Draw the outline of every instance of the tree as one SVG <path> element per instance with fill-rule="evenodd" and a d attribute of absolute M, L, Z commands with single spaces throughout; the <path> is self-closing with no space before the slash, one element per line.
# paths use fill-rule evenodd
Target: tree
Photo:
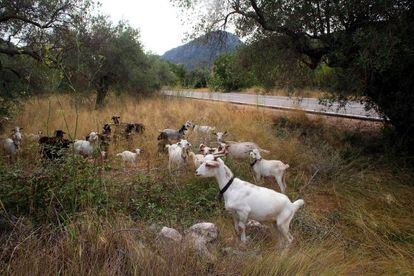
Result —
<path fill-rule="evenodd" d="M 401 140 L 407 141 L 414 138 L 414 81 L 413 74 L 414 54 L 414 29 L 413 22 L 414 14 L 414 1 L 396 0 L 379 1 L 375 0 L 350 0 L 344 1 L 334 0 L 300 0 L 296 1 L 284 0 L 228 0 L 224 1 L 210 1 L 211 7 L 207 9 L 208 13 L 199 21 L 198 30 L 209 30 L 222 28 L 231 23 L 241 35 L 252 35 L 257 40 L 270 38 L 294 57 L 293 62 L 299 61 L 314 71 L 321 63 L 334 69 L 335 75 L 335 91 L 341 96 L 348 94 L 365 96 L 367 108 L 375 108 L 392 122 Z M 174 2 L 186 8 L 194 7 L 198 1 L 178 0 Z"/>
<path fill-rule="evenodd" d="M 163 64 L 155 57 L 150 57 L 146 56 L 139 41 L 139 32 L 123 22 L 114 25 L 103 16 L 93 17 L 90 21 L 83 22 L 74 29 L 67 32 L 63 41 L 62 39 L 62 48 L 67 48 L 63 52 L 61 59 L 62 67 L 66 72 L 67 80 L 67 85 L 71 88 L 80 91 L 87 91 L 93 88 L 97 93 L 95 108 L 99 108 L 103 106 L 106 97 L 110 88 L 119 91 L 127 91 L 139 94 L 153 91 L 158 89 L 166 82 L 171 81 L 171 76 L 168 76 L 169 71 L 167 66 Z"/>
<path fill-rule="evenodd" d="M 59 33 L 69 25 L 82 19 L 89 10 L 90 2 L 86 0 L 0 0 L 0 101 L 2 102 L 0 113 L 7 114 L 14 105 L 17 100 L 34 92 L 41 92 L 48 89 L 52 79 L 56 76 L 56 72 L 49 71 L 48 67 L 56 61 L 57 56 L 60 52 L 57 45 L 52 42 L 60 40 L 55 38 Z"/>
<path fill-rule="evenodd" d="M 213 66 L 211 75 L 208 83 L 209 87 L 215 90 L 236 91 L 248 86 L 251 82 L 251 77 L 247 71 L 242 68 L 238 61 L 238 55 L 234 54 L 223 54 L 216 59 Z"/>

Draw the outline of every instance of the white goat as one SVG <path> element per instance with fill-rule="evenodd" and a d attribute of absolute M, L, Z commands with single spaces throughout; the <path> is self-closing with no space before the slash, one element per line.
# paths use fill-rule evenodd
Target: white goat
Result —
<path fill-rule="evenodd" d="M 191 145 L 187 140 L 181 139 L 178 143 L 164 146 L 168 149 L 169 159 L 168 168 L 170 172 L 172 171 L 172 167 L 173 165 L 178 168 L 179 168 L 186 164 L 188 155 L 189 147 L 190 149 Z"/>
<path fill-rule="evenodd" d="M 98 142 L 99 138 L 98 134 L 95 132 L 91 132 L 88 136 L 87 140 L 75 140 L 74 145 L 74 151 L 76 155 L 80 155 L 86 157 L 92 157 L 94 153 L 98 146 Z"/>
<path fill-rule="evenodd" d="M 205 135 L 209 135 L 211 133 L 215 130 L 215 127 L 208 126 L 202 125 L 193 124 L 193 131 L 197 133 Z"/>
<path fill-rule="evenodd" d="M 128 151 L 124 151 L 120 153 L 119 153 L 115 156 L 120 156 L 124 162 L 125 163 L 130 162 L 128 163 L 136 164 L 136 163 L 138 160 L 139 154 L 140 156 L 141 150 L 139 149 L 135 149 L 135 152 Z"/>
<path fill-rule="evenodd" d="M 246 224 L 249 219 L 257 220 L 261 222 L 268 221 L 275 221 L 278 229 L 284 240 L 291 244 L 293 238 L 289 232 L 289 225 L 295 213 L 305 202 L 301 199 L 297 200 L 292 203 L 287 196 L 267 188 L 254 185 L 235 177 L 231 171 L 218 156 L 208 155 L 204 159 L 203 163 L 196 171 L 196 175 L 202 177 L 215 177 L 218 183 L 220 190 L 219 195 L 224 196 L 225 209 L 233 214 L 235 228 L 238 233 L 241 229 L 241 239 L 243 242 L 247 241 L 245 232 Z"/>
<path fill-rule="evenodd" d="M 255 173 L 256 181 L 260 181 L 261 177 L 275 177 L 278 184 L 282 193 L 285 194 L 286 184 L 284 178 L 284 174 L 286 169 L 290 166 L 278 160 L 266 160 L 262 158 L 259 149 L 254 149 L 250 152 L 250 156 L 253 161 L 250 165 Z"/>
<path fill-rule="evenodd" d="M 189 157 L 193 159 L 194 166 L 197 168 L 203 163 L 204 159 L 204 155 L 202 154 L 196 154 L 193 152 L 189 152 Z"/>
<path fill-rule="evenodd" d="M 224 132 L 213 132 L 214 136 L 215 134 L 217 138 L 217 141 L 219 144 L 225 142 L 224 139 L 224 137 L 229 133 L 226 131 Z"/>
<path fill-rule="evenodd" d="M 23 137 L 21 132 L 20 131 L 24 128 L 21 128 L 17 126 L 16 126 L 12 132 L 12 139 L 19 142 L 20 144 L 22 140 L 22 136 Z"/>
<path fill-rule="evenodd" d="M 6 155 L 8 155 L 10 159 L 10 161 L 13 161 L 20 151 L 20 147 L 22 139 L 22 135 L 20 131 L 23 128 L 18 127 L 14 127 L 16 128 L 12 130 L 12 134 L 10 138 L 6 138 L 3 142 L 3 147 L 5 151 Z"/>
<path fill-rule="evenodd" d="M 29 139 L 28 140 L 35 142 L 34 141 L 36 141 L 36 142 L 39 141 L 40 137 L 42 137 L 43 132 L 40 129 L 37 133 L 37 134 L 30 133 L 25 136 Z"/>
<path fill-rule="evenodd" d="M 225 153 L 232 157 L 236 159 L 240 159 L 247 158 L 250 156 L 250 152 L 255 149 L 268 153 L 269 151 L 260 148 L 256 143 L 250 142 L 240 142 L 228 141 L 224 143 L 220 143 L 219 150 L 220 153 Z"/>

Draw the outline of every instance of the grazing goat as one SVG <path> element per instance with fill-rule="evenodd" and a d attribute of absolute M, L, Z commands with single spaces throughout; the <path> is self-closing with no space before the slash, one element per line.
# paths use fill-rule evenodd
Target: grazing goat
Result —
<path fill-rule="evenodd" d="M 13 161 L 17 156 L 20 151 L 20 147 L 22 139 L 22 135 L 20 131 L 23 128 L 15 127 L 15 129 L 13 129 L 12 134 L 10 138 L 6 138 L 3 142 L 3 147 L 7 156 L 10 158 L 10 161 Z"/>
<path fill-rule="evenodd" d="M 55 136 L 53 137 L 44 136 L 39 138 L 38 143 L 39 143 L 41 156 L 44 158 L 51 159 L 51 160 L 60 159 L 63 155 L 63 151 L 68 148 L 73 141 L 68 140 L 63 138 L 65 133 L 61 130 L 56 130 L 55 132 Z"/>
<path fill-rule="evenodd" d="M 86 157 L 92 157 L 98 148 L 98 144 L 99 138 L 98 134 L 95 132 L 91 132 L 90 134 L 86 136 L 86 140 L 75 140 L 74 145 L 74 151 L 76 155 L 80 155 Z"/>
<path fill-rule="evenodd" d="M 140 156 L 141 150 L 139 149 L 135 149 L 135 152 L 128 151 L 124 151 L 120 153 L 119 153 L 115 155 L 121 157 L 124 162 L 125 163 L 130 162 L 128 163 L 136 164 L 136 163 L 138 160 L 139 154 Z"/>
<path fill-rule="evenodd" d="M 268 153 L 269 151 L 262 149 L 256 144 L 252 142 L 240 142 L 228 141 L 224 143 L 220 143 L 218 149 L 220 153 L 225 153 L 229 155 L 231 157 L 237 159 L 241 159 L 250 157 L 250 153 L 253 149 L 257 149 L 264 152 Z"/>
<path fill-rule="evenodd" d="M 220 143 L 224 143 L 225 141 L 224 142 L 224 137 L 227 136 L 228 132 L 226 131 L 224 132 L 213 132 L 214 136 L 215 134 L 217 138 L 217 141 L 220 145 Z"/>
<path fill-rule="evenodd" d="M 35 134 L 31 133 L 26 135 L 28 136 L 25 136 L 29 139 L 27 140 L 34 141 L 39 141 L 39 140 L 42 136 L 43 132 L 40 130 L 36 133 L 38 134 Z"/>
<path fill-rule="evenodd" d="M 215 127 L 208 126 L 204 126 L 195 124 L 193 124 L 193 131 L 200 134 L 208 135 L 214 131 L 215 129 Z"/>
<path fill-rule="evenodd" d="M 138 123 L 121 123 L 120 120 L 120 116 L 116 115 L 114 115 L 113 117 L 112 115 L 112 120 L 116 128 L 115 129 L 116 134 L 121 134 L 128 140 L 130 139 L 132 134 L 141 134 L 144 132 L 145 128 L 144 124 Z"/>
<path fill-rule="evenodd" d="M 169 129 L 165 129 L 161 131 L 157 139 L 160 140 L 174 141 L 178 141 L 181 139 L 183 139 L 191 125 L 192 124 L 191 121 L 186 121 L 186 122 L 179 130 Z"/>
<path fill-rule="evenodd" d="M 237 232 L 241 231 L 241 239 L 243 242 L 247 241 L 245 232 L 247 220 L 252 219 L 260 222 L 271 221 L 276 222 L 277 228 L 283 239 L 289 243 L 294 239 L 289 232 L 289 225 L 295 213 L 305 202 L 301 199 L 297 200 L 292 203 L 287 196 L 267 188 L 254 185 L 250 183 L 234 177 L 233 173 L 217 155 L 207 155 L 204 159 L 203 163 L 196 171 L 196 175 L 200 177 L 215 177 L 218 183 L 220 191 L 219 196 L 224 198 L 225 209 L 233 214 L 234 221 L 234 225 Z"/>
<path fill-rule="evenodd" d="M 192 151 L 188 153 L 189 157 L 192 158 L 193 162 L 195 167 L 197 168 L 203 163 L 204 159 L 204 155 L 202 154 L 196 154 Z"/>
<path fill-rule="evenodd" d="M 145 126 L 143 124 L 139 123 L 126 123 L 125 131 L 125 135 L 128 136 L 135 133 L 138 134 L 142 134 L 144 132 L 145 128 Z"/>
<path fill-rule="evenodd" d="M 216 153 L 218 153 L 218 148 L 212 148 L 207 146 L 203 144 L 200 144 L 199 149 L 200 152 L 204 155 Z"/>
<path fill-rule="evenodd" d="M 250 152 L 250 156 L 253 161 L 250 165 L 255 173 L 256 181 L 260 181 L 261 177 L 275 177 L 278 184 L 282 193 L 285 194 L 286 184 L 284 178 L 284 174 L 286 169 L 290 166 L 278 160 L 266 160 L 262 158 L 259 149 L 254 149 Z"/>
<path fill-rule="evenodd" d="M 106 123 L 107 124 L 104 124 L 102 131 L 102 135 L 106 135 L 110 136 L 112 132 L 111 126 L 110 125 Z"/>
<path fill-rule="evenodd" d="M 188 153 L 191 146 L 191 144 L 186 140 L 181 139 L 178 143 L 164 146 L 168 149 L 169 159 L 168 168 L 171 173 L 173 165 L 177 168 L 181 167 L 187 163 Z"/>
<path fill-rule="evenodd" d="M 119 125 L 120 123 L 120 116 L 118 115 L 113 115 L 115 116 L 111 116 L 113 117 L 111 118 L 114 124 L 115 125 Z"/>

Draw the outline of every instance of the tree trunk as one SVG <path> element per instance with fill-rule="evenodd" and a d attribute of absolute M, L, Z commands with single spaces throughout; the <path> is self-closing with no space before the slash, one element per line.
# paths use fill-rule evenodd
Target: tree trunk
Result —
<path fill-rule="evenodd" d="M 95 109 L 99 109 L 103 107 L 105 102 L 104 102 L 106 97 L 108 93 L 109 86 L 108 85 L 107 78 L 105 77 L 101 77 L 97 83 L 95 85 L 97 93 L 96 101 L 95 105 Z"/>
<path fill-rule="evenodd" d="M 104 105 L 104 101 L 108 91 L 104 89 L 97 89 L 97 94 L 95 106 L 95 109 L 99 109 L 103 107 Z"/>

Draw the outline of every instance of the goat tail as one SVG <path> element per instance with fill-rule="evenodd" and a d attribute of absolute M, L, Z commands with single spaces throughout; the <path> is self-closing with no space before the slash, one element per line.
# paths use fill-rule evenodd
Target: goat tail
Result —
<path fill-rule="evenodd" d="M 289 164 L 285 164 L 285 169 L 288 169 L 290 167 Z"/>
<path fill-rule="evenodd" d="M 294 208 L 292 208 L 294 213 L 302 206 L 303 206 L 305 202 L 304 201 L 303 199 L 300 199 L 296 200 L 296 201 L 292 203 L 292 207 Z"/>

